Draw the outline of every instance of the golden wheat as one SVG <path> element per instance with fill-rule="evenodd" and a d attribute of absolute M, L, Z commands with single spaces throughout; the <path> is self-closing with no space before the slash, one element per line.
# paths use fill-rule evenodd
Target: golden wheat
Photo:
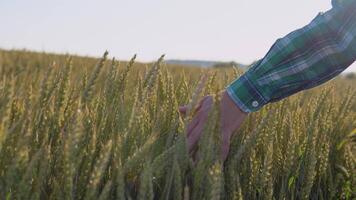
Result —
<path fill-rule="evenodd" d="M 164 64 L 163 56 L 148 69 L 145 64 L 135 63 L 136 55 L 128 62 L 106 61 L 108 57 L 107 51 L 100 60 L 88 58 L 21 51 L 0 51 L 0 56 L 0 199 L 191 199 L 353 199 L 356 195 L 355 127 L 356 121 L 355 80 L 337 79 L 320 88 L 306 91 L 276 103 L 268 105 L 258 112 L 251 114 L 232 139 L 230 153 L 225 163 L 220 160 L 220 134 L 218 105 L 220 100 L 216 94 L 228 83 L 243 73 L 235 67 L 220 69 L 198 69 Z M 187 125 L 194 114 L 194 109 L 203 95 L 212 94 L 214 105 L 196 153 L 200 159 L 194 163 L 187 150 L 185 133 Z M 185 120 L 178 112 L 178 105 L 188 105 L 188 112 Z"/>

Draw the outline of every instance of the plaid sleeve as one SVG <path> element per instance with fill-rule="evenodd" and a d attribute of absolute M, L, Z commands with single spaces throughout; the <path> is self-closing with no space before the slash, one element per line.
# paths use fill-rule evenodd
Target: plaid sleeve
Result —
<path fill-rule="evenodd" d="M 314 87 L 331 79 L 340 73 L 354 62 L 356 57 L 356 0 L 344 0 L 346 3 L 341 4 L 333 2 L 333 8 L 325 13 L 321 13 L 312 20 L 310 24 L 289 34 L 283 38 L 277 40 L 263 59 L 254 64 L 246 73 L 236 80 L 231 83 L 227 88 L 227 92 L 234 102 L 245 112 L 251 112 L 259 110 L 262 106 L 268 103 L 277 101 L 293 94 L 299 91 Z"/>

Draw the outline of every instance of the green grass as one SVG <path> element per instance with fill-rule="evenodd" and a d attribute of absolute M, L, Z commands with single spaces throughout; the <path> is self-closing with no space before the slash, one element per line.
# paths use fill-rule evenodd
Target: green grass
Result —
<path fill-rule="evenodd" d="M 216 69 L 202 69 L 165 65 L 162 57 L 154 64 L 135 63 L 135 57 L 129 62 L 120 62 L 109 59 L 106 53 L 101 59 L 20 51 L 0 51 L 0 199 L 209 199 L 352 199 L 356 196 L 355 150 L 356 118 L 355 81 L 338 78 L 323 86 L 300 93 L 277 103 L 267 105 L 261 111 L 251 114 L 232 139 L 230 155 L 223 164 L 219 158 L 219 126 L 216 119 L 220 113 L 215 109 L 211 114 L 198 148 L 200 160 L 194 165 L 187 152 L 185 140 L 185 128 L 189 120 L 181 117 L 178 112 L 178 106 L 190 103 L 194 105 L 202 95 L 215 94 L 242 73 L 232 68 Z M 196 90 L 200 77 L 204 74 L 208 75 L 208 80 L 200 92 Z"/>

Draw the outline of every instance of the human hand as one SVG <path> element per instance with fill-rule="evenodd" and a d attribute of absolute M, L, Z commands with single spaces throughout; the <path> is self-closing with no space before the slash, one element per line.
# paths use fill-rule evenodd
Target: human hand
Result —
<path fill-rule="evenodd" d="M 240 110 L 240 109 L 232 100 L 229 96 L 226 91 L 222 91 L 224 92 L 220 93 L 221 97 L 219 109 L 220 109 L 220 117 L 222 140 L 221 155 L 221 159 L 224 161 L 227 157 L 229 150 L 230 144 L 230 140 L 234 132 L 239 129 L 248 114 Z M 213 96 L 205 96 L 200 102 L 196 108 L 194 117 L 188 125 L 187 130 L 187 138 L 188 148 L 190 153 L 195 149 L 198 142 L 202 135 L 204 126 L 207 121 L 209 113 L 213 105 Z M 187 106 L 183 106 L 178 109 L 183 114 L 187 113 Z"/>

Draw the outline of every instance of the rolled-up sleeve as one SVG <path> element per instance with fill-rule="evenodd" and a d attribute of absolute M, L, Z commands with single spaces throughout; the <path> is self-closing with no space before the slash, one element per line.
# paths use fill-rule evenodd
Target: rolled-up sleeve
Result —
<path fill-rule="evenodd" d="M 300 91 L 314 87 L 323 83 L 331 79 L 343 71 L 355 61 L 356 57 L 356 0 L 348 0 L 340 1 L 334 0 L 332 9 L 324 13 L 319 13 L 309 24 L 302 28 L 292 32 L 286 36 L 276 41 L 264 58 L 255 63 L 246 73 L 233 82 L 227 87 L 227 91 L 232 100 L 245 112 L 255 112 L 268 103 L 277 101 Z"/>

